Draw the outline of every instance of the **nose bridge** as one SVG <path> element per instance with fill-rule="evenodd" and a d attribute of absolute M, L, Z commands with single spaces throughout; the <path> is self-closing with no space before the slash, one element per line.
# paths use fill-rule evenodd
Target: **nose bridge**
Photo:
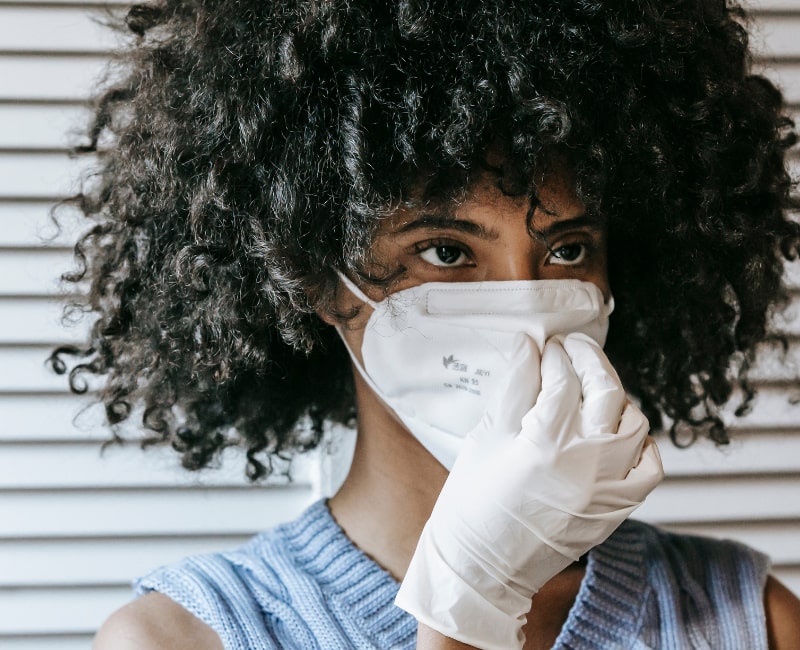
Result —
<path fill-rule="evenodd" d="M 539 280 L 539 269 L 538 258 L 541 253 L 540 249 L 542 244 L 533 240 L 526 227 L 522 232 L 515 232 L 505 240 L 504 245 L 490 269 L 491 280 Z"/>

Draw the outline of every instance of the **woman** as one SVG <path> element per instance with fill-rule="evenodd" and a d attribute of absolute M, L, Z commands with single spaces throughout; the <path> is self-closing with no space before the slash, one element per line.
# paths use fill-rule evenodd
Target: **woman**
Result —
<path fill-rule="evenodd" d="M 96 638 L 96 648 L 409 648 L 795 647 L 800 637 L 800 602 L 768 574 L 766 558 L 740 545 L 672 535 L 625 519 L 662 477 L 643 411 L 656 426 L 664 415 L 724 443 L 727 435 L 716 413 L 737 388 L 752 397 L 745 373 L 755 345 L 765 337 L 766 310 L 781 297 L 782 258 L 796 254 L 800 228 L 784 217 L 789 188 L 783 155 L 796 140 L 773 85 L 747 72 L 747 40 L 737 12 L 717 2 L 506 2 L 169 2 L 133 7 L 126 23 L 137 36 L 117 80 L 99 100 L 93 133 L 102 164 L 97 183 L 76 200 L 97 224 L 77 248 L 91 285 L 86 304 L 100 314 L 82 364 L 72 372 L 106 375 L 102 396 L 110 423 L 122 422 L 141 403 L 150 441 L 172 444 L 188 469 L 203 467 L 231 443 L 247 448 L 250 478 L 268 475 L 272 458 L 315 446 L 327 421 L 358 422 L 354 463 L 339 493 L 231 553 L 192 558 L 155 571 L 136 584 L 141 597 L 108 619 Z"/>

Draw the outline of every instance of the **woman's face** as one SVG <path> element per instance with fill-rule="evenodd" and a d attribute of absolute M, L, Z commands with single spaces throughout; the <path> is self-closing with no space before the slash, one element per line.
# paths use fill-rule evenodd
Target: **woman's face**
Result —
<path fill-rule="evenodd" d="M 402 209 L 384 221 L 374 240 L 373 257 L 378 275 L 404 266 L 407 271 L 389 286 L 389 294 L 427 282 L 462 282 L 559 279 L 576 279 L 597 284 L 608 301 L 610 294 L 607 272 L 606 227 L 600 218 L 586 213 L 582 204 L 575 195 L 570 181 L 558 176 L 542 184 L 538 191 L 539 204 L 534 213 L 531 225 L 534 234 L 529 233 L 526 219 L 530 204 L 527 195 L 513 196 L 503 193 L 499 173 L 488 170 L 483 172 L 470 187 L 465 201 L 431 208 Z M 351 350 L 360 351 L 361 333 L 371 312 L 367 307 L 343 329 Z M 346 310 L 361 304 L 348 290 L 340 290 L 340 307 Z M 366 294 L 378 302 L 385 297 L 384 288 L 361 286 Z"/>

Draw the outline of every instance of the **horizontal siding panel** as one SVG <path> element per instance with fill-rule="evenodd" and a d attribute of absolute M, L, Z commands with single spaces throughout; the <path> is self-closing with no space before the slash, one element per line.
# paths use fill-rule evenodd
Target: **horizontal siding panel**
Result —
<path fill-rule="evenodd" d="M 724 447 L 718 447 L 708 440 L 699 440 L 688 449 L 677 448 L 668 440 L 663 437 L 659 439 L 659 447 L 665 471 L 668 476 L 703 476 L 756 473 L 762 474 L 773 473 L 796 473 L 800 477 L 800 436 L 790 432 L 761 432 L 746 434 L 741 433 L 735 436 L 733 442 Z"/>
<path fill-rule="evenodd" d="M 307 484 L 297 484 L 290 487 L 246 488 L 235 489 L 207 488 L 163 490 L 159 489 L 76 491 L 66 490 L 54 493 L 27 491 L 5 493 L 0 500 L 1 529 L 0 538 L 82 536 L 221 534 L 245 534 L 261 529 L 298 511 L 298 504 L 305 504 L 312 493 Z M 800 520 L 800 476 L 768 476 L 668 479 L 653 492 L 635 516 L 656 523 L 674 525 L 707 521 L 740 522 L 748 519 L 765 520 Z M 259 519 L 268 515 L 272 516 L 272 521 Z"/>
<path fill-rule="evenodd" d="M 63 273 L 74 270 L 76 267 L 73 255 L 70 251 L 58 250 L 41 250 L 34 252 L 13 249 L 0 251 L 0 296 L 37 296 L 46 297 L 58 295 L 67 288 L 60 281 L 60 277 Z"/>
<path fill-rule="evenodd" d="M 109 10 L 82 6 L 63 7 L 10 4 L 0 3 L 0 43 L 4 52 L 55 52 L 60 53 L 83 52 L 96 53 L 107 52 L 125 45 L 128 39 L 105 26 Z M 800 18 L 789 14 L 775 16 L 763 11 L 781 9 L 779 4 L 758 6 L 759 10 L 750 28 L 753 35 L 752 46 L 758 54 L 767 56 L 796 57 L 800 52 L 794 35 L 800 27 Z M 111 11 L 115 16 L 124 15 L 125 7 L 116 7 Z"/>
<path fill-rule="evenodd" d="M 0 391 L 31 392 L 57 392 L 66 390 L 67 386 L 63 376 L 56 375 L 45 363 L 50 350 L 46 346 L 40 347 L 0 347 L 0 367 L 4 368 L 4 373 L 0 374 Z M 788 351 L 784 351 L 780 343 L 768 343 L 760 345 L 756 360 L 750 372 L 750 377 L 757 383 L 789 383 L 796 384 L 800 379 L 800 340 L 789 341 Z M 89 377 L 91 390 L 101 385 L 101 378 Z"/>
<path fill-rule="evenodd" d="M 58 207 L 57 216 L 60 227 L 56 227 L 50 217 L 50 213 L 53 203 L 46 201 L 28 201 L 22 202 L 0 201 L 0 248 L 27 247 L 43 248 L 60 247 L 72 248 L 80 233 L 89 229 L 90 225 L 77 209 L 66 206 Z"/>
<path fill-rule="evenodd" d="M 0 429 L 0 446 L 18 443 L 31 445 L 31 449 L 35 450 L 37 445 L 45 443 L 56 443 L 55 450 L 59 444 L 85 442 L 99 443 L 111 440 L 111 433 L 105 422 L 103 406 L 97 403 L 92 395 L 76 395 L 66 392 L 51 394 L 0 393 L 0 415 L 2 419 Z M 141 430 L 141 409 L 134 411 L 127 422 L 118 427 L 121 435 L 130 440 L 139 439 Z"/>
<path fill-rule="evenodd" d="M 800 289 L 800 261 L 793 262 L 787 262 L 785 265 L 785 281 L 788 287 L 795 290 Z"/>
<path fill-rule="evenodd" d="M 180 467 L 178 454 L 168 448 L 141 450 L 137 444 L 113 445 L 102 451 L 98 442 L 59 444 L 19 444 L 7 443 L 0 446 L 0 490 L 29 489 L 52 489 L 159 487 L 204 485 L 223 486 L 236 486 L 244 484 L 243 471 L 246 461 L 238 450 L 230 449 L 223 455 L 221 469 L 211 469 L 200 472 L 188 472 Z M 688 449 L 677 448 L 664 438 L 658 442 L 667 476 L 692 477 L 752 474 L 800 474 L 800 436 L 787 432 L 746 434 L 739 434 L 728 447 L 717 448 L 711 442 L 699 441 Z"/>
<path fill-rule="evenodd" d="M 77 158 L 73 158 L 64 153 L 0 153 L 0 198 L 35 199 L 44 199 L 59 198 L 75 194 L 81 187 L 81 177 L 92 165 L 93 159 L 85 156 Z"/>
<path fill-rule="evenodd" d="M 65 287 L 61 287 L 58 279 L 62 273 L 76 269 L 71 246 L 80 234 L 92 225 L 69 207 L 63 211 L 63 230 L 56 239 L 52 239 L 58 231 L 49 220 L 48 212 L 50 204 L 36 203 L 29 205 L 22 203 L 4 204 L 0 202 L 0 248 L 4 249 L 0 254 L 0 296 L 50 296 L 59 294 Z M 785 333 L 795 335 L 800 331 L 800 295 L 793 295 L 785 313 L 779 312 L 774 318 L 774 326 Z M 800 286 L 800 263 L 787 264 L 786 282 L 795 292 Z M 43 239 L 49 240 L 50 248 L 43 246 L 38 250 L 26 250 Z M 67 250 L 52 250 L 57 247 Z M 12 250 L 20 247 L 24 250 Z"/>
<path fill-rule="evenodd" d="M 120 536 L 219 535 L 248 535 L 292 518 L 310 501 L 312 493 L 308 484 L 297 484 L 286 487 L 259 487 L 232 489 L 203 488 L 164 490 L 157 489 L 64 491 L 54 492 L 22 491 L 2 494 L 0 498 L 0 539 Z"/>
<path fill-rule="evenodd" d="M 142 452 L 136 444 L 108 447 L 102 455 L 98 443 L 91 443 L 39 446 L 4 444 L 0 449 L 0 489 L 73 489 L 89 487 L 112 488 L 190 486 L 201 485 L 234 486 L 243 484 L 244 457 L 231 449 L 224 457 L 222 469 L 187 472 L 180 467 L 178 455 L 170 449 L 150 449 Z M 719 449 L 704 441 L 699 441 L 691 449 L 679 449 L 663 438 L 659 446 L 667 475 L 673 477 L 691 477 L 757 474 L 800 474 L 800 436 L 783 433 L 761 433 L 737 437 L 729 447 Z"/>
<path fill-rule="evenodd" d="M 0 0 L 0 5 L 17 5 L 28 6 L 69 5 L 83 6 L 104 5 L 111 5 L 124 7 L 131 4 L 130 0 Z M 788 0 L 773 0 L 779 2 Z M 751 2 L 759 0 L 748 0 Z M 760 0 L 766 2 L 770 0 Z"/>
<path fill-rule="evenodd" d="M 759 521 L 730 523 L 703 523 L 688 525 L 669 526 L 668 529 L 674 532 L 723 539 L 733 539 L 746 544 L 768 555 L 776 566 L 800 565 L 800 520 L 795 521 L 763 522 Z"/>
<path fill-rule="evenodd" d="M 158 566 L 176 561 L 185 556 L 212 552 L 236 547 L 248 540 L 248 536 L 205 538 L 179 537 L 168 538 L 90 539 L 0 541 L 0 589 L 27 585 L 33 587 L 62 586 L 122 585 Z"/>
<path fill-rule="evenodd" d="M 794 148 L 786 158 L 786 167 L 789 175 L 795 182 L 800 180 L 800 156 L 798 156 L 798 150 Z M 800 76 L 797 80 L 800 81 Z"/>
<path fill-rule="evenodd" d="M 785 99 L 787 103 L 795 105 L 800 103 L 800 67 L 788 62 L 779 62 L 767 64 L 760 64 L 753 67 L 754 72 L 765 76 L 771 80 L 782 90 Z M 794 178 L 798 178 L 795 173 Z"/>
<path fill-rule="evenodd" d="M 112 445 L 101 451 L 100 443 L 80 443 L 36 445 L 6 444 L 0 445 L 0 490 L 49 490 L 95 488 L 144 488 L 184 486 L 189 487 L 217 486 L 230 487 L 247 486 L 244 471 L 246 459 L 240 449 L 228 448 L 222 455 L 219 468 L 193 472 L 187 471 L 180 466 L 179 454 L 170 448 L 149 448 L 143 451 L 138 444 Z M 296 479 L 305 474 L 303 459 L 298 459 L 293 474 Z M 285 479 L 278 478 L 277 483 L 285 483 Z"/>
<path fill-rule="evenodd" d="M 78 633 L 88 634 L 94 631 L 111 612 L 131 600 L 132 595 L 129 586 L 120 585 L 116 587 L 23 589 L 5 590 L 0 591 L 0 642 L 3 635 Z"/>
<path fill-rule="evenodd" d="M 97 628 L 104 618 L 113 611 L 133 598 L 131 590 L 126 584 L 115 587 L 82 588 L 78 587 L 61 588 L 55 587 L 0 590 L 0 641 L 3 635 L 32 633 L 36 634 L 51 633 L 73 634 L 90 632 Z M 791 587 L 796 588 L 800 572 L 793 566 L 774 573 Z"/>
<path fill-rule="evenodd" d="M 45 5 L 58 5 L 62 4 L 71 5 L 114 5 L 125 6 L 131 4 L 128 0 L 0 0 L 0 5 L 6 4 L 17 5 L 28 5 L 32 6 Z M 744 0 L 741 4 L 750 11 L 775 11 L 800 10 L 796 0 Z"/>
<path fill-rule="evenodd" d="M 698 523 L 703 521 L 740 522 L 748 519 L 765 520 L 800 520 L 800 475 L 787 476 L 746 476 L 680 479 L 668 479 L 654 490 L 635 514 L 636 518 L 659 524 L 670 524 Z"/>
<path fill-rule="evenodd" d="M 51 441 L 55 442 L 105 440 L 111 436 L 103 423 L 102 405 L 93 404 L 91 396 L 74 396 L 67 393 L 57 394 L 30 394 L 0 395 L 0 412 L 3 418 L 3 425 L 0 429 L 0 442 L 36 442 Z M 742 418 L 728 418 L 735 441 L 740 435 L 747 435 L 749 440 L 757 440 L 757 429 L 797 429 L 800 422 L 800 401 L 776 387 L 765 387 L 760 389 L 751 412 Z M 659 445 L 664 448 L 672 444 L 663 438 Z M 138 426 L 138 417 L 131 415 L 133 427 Z"/>
<path fill-rule="evenodd" d="M 127 585 L 83 587 L 73 585 L 62 587 L 45 585 L 38 588 L 0 590 L 0 640 L 3 648 L 11 647 L 2 636 L 9 634 L 36 633 L 72 633 L 91 632 L 112 611 L 131 599 L 132 594 Z M 798 572 L 796 567 L 776 567 L 772 572 L 793 589 L 800 586 L 797 582 Z M 190 543 L 186 548 L 187 552 L 193 552 L 198 548 Z M 68 596 L 69 606 L 61 603 L 61 599 Z M 162 558 L 171 560 L 175 555 L 168 553 Z M 157 562 L 144 568 L 156 566 L 161 562 Z M 103 598 L 95 598 L 99 594 Z M 37 604 L 33 606 L 33 598 Z"/>
<path fill-rule="evenodd" d="M 757 356 L 749 375 L 754 382 L 783 382 L 797 384 L 800 380 L 800 340 L 789 340 L 786 350 L 780 342 L 769 342 L 760 344 L 757 349 Z"/>
<path fill-rule="evenodd" d="M 89 9 L 82 7 L 17 6 L 0 4 L 0 49 L 5 52 L 106 52 L 124 44 L 124 39 L 114 31 L 100 23 L 108 21 L 109 13 L 101 8 Z"/>
<path fill-rule="evenodd" d="M 63 300 L 51 296 L 69 289 L 69 285 L 60 284 L 59 278 L 61 274 L 75 268 L 71 251 L 50 250 L 46 251 L 3 251 L 0 255 L 0 329 L 0 344 L 46 344 L 82 340 L 94 316 L 88 315 L 82 318 L 75 314 L 67 322 L 62 322 L 64 304 Z M 772 331 L 800 339 L 800 293 L 794 293 L 789 304 L 772 319 Z M 777 349 L 770 353 L 770 358 L 781 351 Z"/>
<path fill-rule="evenodd" d="M 39 237 L 51 238 L 56 232 L 47 215 L 47 204 L 36 204 L 27 207 L 19 203 L 4 207 L 0 202 L 0 234 L 4 231 L 3 224 L 6 217 L 11 225 L 7 232 L 0 235 L 0 249 L 5 239 L 6 248 L 0 255 L 0 296 L 35 296 L 46 297 L 56 295 L 72 287 L 60 285 L 60 274 L 76 269 L 74 258 L 71 250 L 12 250 L 16 248 L 32 244 Z M 775 327 L 787 334 L 795 334 L 799 331 L 800 295 L 793 295 L 785 313 L 778 313 L 774 319 Z M 87 222 L 74 211 L 67 209 L 64 214 L 64 231 L 54 244 L 65 245 L 87 228 Z M 796 290 L 800 285 L 800 263 L 787 264 L 786 280 L 788 285 Z"/>
<path fill-rule="evenodd" d="M 782 334 L 796 337 L 800 337 L 800 292 L 795 292 L 790 297 L 788 304 L 779 312 L 774 315 L 771 321 L 771 330 Z"/>
<path fill-rule="evenodd" d="M 34 634 L 22 636 L 4 636 L 0 635 L 0 640 L 3 650 L 89 650 L 92 643 L 93 634 L 80 634 L 67 636 L 63 635 L 47 635 Z"/>
<path fill-rule="evenodd" d="M 81 586 L 123 584 L 157 566 L 173 562 L 185 556 L 234 548 L 248 540 L 248 536 L 194 538 L 190 537 L 42 540 L 0 541 L 0 589 L 23 585 L 43 587 L 48 586 Z M 738 524 L 705 524 L 671 527 L 674 532 L 740 541 L 770 556 L 776 567 L 800 565 L 800 522 L 749 522 Z"/>
<path fill-rule="evenodd" d="M 55 374 L 46 362 L 50 352 L 50 348 L 4 348 L 0 347 L 0 367 L 3 371 L 0 375 L 0 392 L 67 392 L 68 386 L 65 377 Z"/>
<path fill-rule="evenodd" d="M 45 344 L 83 340 L 88 330 L 91 319 L 90 314 L 80 321 L 77 327 L 69 321 L 63 322 L 64 301 L 43 297 L 21 298 L 4 298 L 0 295 L 0 344 Z M 788 306 L 773 318 L 772 330 L 786 335 L 800 338 L 800 293 L 794 294 Z M 30 254 L 36 257 L 38 252 Z"/>
<path fill-rule="evenodd" d="M 64 306 L 61 301 L 45 298 L 0 298 L 0 345 L 17 344 L 17 345 L 74 343 L 86 341 L 90 322 L 90 318 L 78 325 L 69 325 L 62 322 Z"/>
<path fill-rule="evenodd" d="M 125 46 L 129 39 L 104 25 L 108 18 L 108 10 L 78 6 L 62 7 L 6 4 L 0 3 L 0 45 L 4 52 L 103 53 Z M 800 30 L 800 17 L 789 15 L 774 16 L 768 14 L 756 16 L 751 27 L 751 45 L 757 55 L 786 58 L 800 56 L 800 48 L 794 35 Z M 124 14 L 125 8 L 115 8 L 112 13 L 116 15 Z"/>
<path fill-rule="evenodd" d="M 773 574 L 795 594 L 800 599 L 800 566 L 796 566 L 794 567 L 780 567 L 773 571 Z"/>
<path fill-rule="evenodd" d="M 723 412 L 723 419 L 736 433 L 735 429 L 747 429 L 751 431 L 758 429 L 800 429 L 800 385 L 794 393 L 778 387 L 765 386 L 760 388 L 749 413 L 738 418 L 732 415 L 729 410 Z"/>
<path fill-rule="evenodd" d="M 107 56 L 65 56 L 57 57 L 12 55 L 2 54 L 0 60 L 0 100 L 29 101 L 83 101 L 92 94 L 107 65 Z"/>
<path fill-rule="evenodd" d="M 67 393 L 52 395 L 0 394 L 0 414 L 2 414 L 2 426 L 0 426 L 0 442 L 70 441 L 103 440 L 110 438 L 108 430 L 102 426 L 104 416 L 102 406 L 93 404 L 90 396 L 75 396 Z"/>
<path fill-rule="evenodd" d="M 89 143 L 85 133 L 91 114 L 88 108 L 79 106 L 23 104 L 0 105 L 0 150 L 42 149 L 46 150 L 65 149 Z"/>
<path fill-rule="evenodd" d="M 755 56 L 764 57 L 771 59 L 792 59 L 800 57 L 800 19 L 800 15 L 783 15 L 779 16 L 761 15 L 750 24 L 750 45 Z"/>
<path fill-rule="evenodd" d="M 0 392 L 31 393 L 50 393 L 67 392 L 68 386 L 65 377 L 54 373 L 46 362 L 51 350 L 48 346 L 23 346 L 21 347 L 0 347 L 0 366 L 4 371 L 0 376 Z M 752 379 L 762 382 L 797 382 L 800 375 L 800 341 L 794 340 L 785 354 L 780 344 L 763 345 L 751 373 Z M 794 392 L 789 392 L 783 399 L 782 404 L 780 396 L 773 397 L 771 403 L 786 412 L 776 411 L 780 425 L 796 426 L 797 422 L 793 421 L 797 413 L 795 402 L 799 396 Z M 730 421 L 740 426 L 752 426 L 759 423 L 754 416 Z M 90 387 L 98 387 L 103 379 L 90 376 Z M 767 426 L 767 422 L 762 421 L 761 426 Z"/>
<path fill-rule="evenodd" d="M 747 10 L 754 13 L 769 12 L 778 12 L 785 13 L 798 12 L 800 9 L 798 5 L 798 0 L 742 0 L 741 5 Z"/>
<path fill-rule="evenodd" d="M 126 585 L 117 587 L 28 589 L 0 591 L 0 642 L 3 635 L 40 634 L 72 634 L 91 633 L 113 611 L 132 599 L 132 592 Z M 795 568 L 790 568 L 774 573 L 795 591 L 800 585 L 800 572 Z"/>
<path fill-rule="evenodd" d="M 0 99 L 20 101 L 82 101 L 94 94 L 108 61 L 108 55 L 63 54 L 58 56 L 28 55 L 9 53 L 0 54 L 0 77 L 5 81 L 0 86 Z M 800 95 L 800 71 L 790 62 L 780 60 L 776 63 L 771 62 L 759 64 L 756 69 L 779 82 L 784 89 L 791 103 L 796 104 Z M 793 42 L 790 35 L 786 36 L 782 25 L 783 19 L 761 18 L 762 26 L 757 27 L 765 33 L 771 30 L 776 32 L 776 42 L 767 44 L 758 31 L 754 35 L 754 46 L 769 50 L 770 54 L 785 57 L 793 56 L 797 47 Z M 106 45 L 89 45 L 88 41 L 80 46 L 83 50 L 95 48 L 106 49 Z M 38 47 L 35 41 L 28 46 L 30 50 Z M 26 8 L 22 13 L 34 12 Z M 105 40 L 115 38 L 109 35 Z"/>

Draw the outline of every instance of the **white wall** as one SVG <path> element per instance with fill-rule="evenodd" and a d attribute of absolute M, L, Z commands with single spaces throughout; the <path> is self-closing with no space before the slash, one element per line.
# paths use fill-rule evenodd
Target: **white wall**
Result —
<path fill-rule="evenodd" d="M 50 375 L 43 363 L 53 345 L 79 339 L 79 332 L 60 326 L 56 277 L 70 266 L 70 242 L 79 224 L 46 244 L 42 238 L 54 234 L 47 215 L 52 201 L 73 191 L 78 164 L 67 156 L 70 129 L 80 126 L 87 115 L 82 103 L 114 40 L 88 17 L 99 6 L 93 2 L 0 0 L 0 647 L 7 650 L 88 648 L 93 630 L 106 615 L 129 597 L 129 580 L 153 566 L 190 553 L 231 546 L 260 529 L 292 516 L 313 497 L 307 472 L 293 486 L 247 487 L 241 477 L 241 463 L 234 459 L 221 470 L 192 475 L 178 470 L 173 455 L 159 451 L 141 452 L 136 448 L 111 448 L 100 458 L 99 443 L 107 434 L 100 426 L 97 408 L 72 421 L 81 401 L 65 393 L 63 379 Z M 761 393 L 753 413 L 736 424 L 737 441 L 723 453 L 703 444 L 683 453 L 662 443 L 661 447 L 669 477 L 640 511 L 640 517 L 681 529 L 742 539 L 774 557 L 776 574 L 800 594 L 800 321 L 800 267 L 791 269 L 794 303 L 776 326 L 790 335 L 793 347 L 785 360 L 766 347 L 759 370 Z M 760 0 L 757 27 L 762 51 L 778 57 L 771 66 L 795 108 L 800 105 L 800 0 Z"/>

